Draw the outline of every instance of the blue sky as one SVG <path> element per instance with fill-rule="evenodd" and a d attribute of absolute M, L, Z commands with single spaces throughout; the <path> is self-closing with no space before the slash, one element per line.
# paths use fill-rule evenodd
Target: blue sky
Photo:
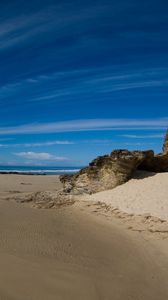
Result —
<path fill-rule="evenodd" d="M 64 1 L 39 0 L 21 1 L 2 1 L 0 3 L 1 16 L 0 21 L 0 164 L 23 165 L 85 165 L 97 155 L 108 153 L 117 148 L 140 149 L 153 149 L 157 152 L 161 151 L 163 136 L 168 123 L 168 2 L 163 0 L 140 0 Z"/>

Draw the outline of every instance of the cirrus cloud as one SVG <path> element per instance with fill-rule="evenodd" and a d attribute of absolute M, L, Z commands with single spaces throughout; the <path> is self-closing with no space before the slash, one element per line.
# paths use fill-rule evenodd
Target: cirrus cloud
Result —
<path fill-rule="evenodd" d="M 31 124 L 21 125 L 10 127 L 0 127 L 0 135 L 7 135 L 28 134 L 40 134 L 49 133 L 64 132 L 97 131 L 121 130 L 130 130 L 128 129 L 136 130 L 134 129 L 141 130 L 166 130 L 168 122 L 168 117 L 163 118 L 149 119 L 84 119 L 64 121 L 57 122 L 51 123 L 37 123 Z"/>

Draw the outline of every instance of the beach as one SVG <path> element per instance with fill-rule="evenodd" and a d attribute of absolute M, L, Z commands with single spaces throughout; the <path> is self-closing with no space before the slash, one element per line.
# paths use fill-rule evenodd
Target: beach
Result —
<path fill-rule="evenodd" d="M 168 1 L 155 1 L 121 0 L 117 1 L 35 0 L 24 1 L 18 0 L 0 0 L 0 213 L 0 300 L 168 300 L 168 105 L 168 44 L 167 40 L 168 22 Z"/>
<path fill-rule="evenodd" d="M 11 300 L 43 299 L 47 300 L 60 299 L 111 299 L 120 300 L 139 299 L 143 300 L 156 299 L 167 299 L 168 295 L 167 279 L 168 273 L 168 259 L 167 255 L 168 245 L 167 239 L 168 234 L 161 235 L 130 230 L 127 223 L 109 213 L 107 209 L 96 206 L 94 202 L 88 202 L 87 198 L 76 201 L 73 205 L 62 207 L 58 209 L 34 209 L 30 203 L 17 203 L 15 198 L 27 195 L 31 192 L 44 191 L 49 190 L 53 192 L 62 187 L 57 176 L 0 175 L 0 226 L 1 230 L 0 241 L 0 263 L 1 267 L 0 278 L 0 299 Z"/>

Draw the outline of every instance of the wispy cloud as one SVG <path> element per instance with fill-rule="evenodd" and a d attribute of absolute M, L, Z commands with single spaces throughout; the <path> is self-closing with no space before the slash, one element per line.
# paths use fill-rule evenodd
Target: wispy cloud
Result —
<path fill-rule="evenodd" d="M 33 13 L 21 14 L 16 17 L 11 18 L 0 22 L 1 28 L 0 36 L 1 40 L 0 46 L 0 50 L 4 50 L 26 42 L 32 39 L 32 38 L 41 36 L 42 34 L 47 36 L 47 32 L 54 32 L 58 39 L 68 35 L 67 31 L 70 26 L 81 24 L 82 22 L 96 17 L 101 14 L 103 10 L 108 8 L 104 5 L 97 5 L 96 10 L 94 5 L 90 5 L 89 8 L 84 6 L 80 12 L 73 7 L 65 3 L 61 4 L 63 5 L 56 4 L 45 8 Z"/>
<path fill-rule="evenodd" d="M 106 88 L 106 92 L 120 91 L 124 90 L 135 89 L 151 87 L 157 87 L 168 86 L 168 80 L 156 80 L 146 81 L 142 80 L 141 82 L 122 83 L 113 85 L 111 88 L 107 89 Z"/>
<path fill-rule="evenodd" d="M 57 8 L 58 10 L 59 6 L 53 6 L 37 11 L 39 12 L 30 13 L 26 15 L 22 14 L 12 18 L 0 22 L 1 28 L 0 37 L 1 39 L 0 50 L 3 50 L 7 48 L 12 47 L 18 44 L 20 44 L 40 34 L 44 34 L 48 31 L 53 29 L 51 27 L 60 25 L 64 22 L 61 19 L 61 14 L 60 16 L 57 12 Z"/>
<path fill-rule="evenodd" d="M 62 157 L 56 156 L 52 154 L 45 152 L 32 152 L 28 151 L 30 152 L 23 152 L 15 153 L 15 155 L 29 160 L 37 160 L 35 159 L 45 161 L 47 160 L 48 161 L 66 161 L 67 159 L 66 157 Z"/>
<path fill-rule="evenodd" d="M 153 143 L 144 143 L 136 142 L 132 143 L 128 142 L 124 144 L 127 146 L 141 146 L 139 147 L 144 146 L 151 146 L 155 144 Z"/>
<path fill-rule="evenodd" d="M 124 134 L 119 136 L 132 139 L 162 139 L 164 136 L 164 134 L 160 134 L 146 135 L 136 135 L 128 134 Z"/>
<path fill-rule="evenodd" d="M 72 141 L 46 141 L 48 142 L 30 143 L 16 143 L 6 144 L 2 143 L 0 144 L 0 148 L 5 148 L 26 147 L 45 147 L 57 145 L 72 145 L 75 143 Z M 3 139 L 1 139 L 0 138 L 0 142 L 2 140 L 3 142 Z M 8 140 L 6 139 L 4 139 L 4 140 Z M 9 140 L 11 140 L 10 138 Z"/>
<path fill-rule="evenodd" d="M 111 139 L 93 139 L 89 140 L 83 140 L 82 143 L 97 144 L 103 144 L 108 145 L 106 144 L 110 144 L 114 141 Z"/>
<path fill-rule="evenodd" d="M 13 141 L 15 139 L 13 138 L 0 138 L 0 142 L 9 141 Z"/>
<path fill-rule="evenodd" d="M 135 71 L 121 72 L 121 70 L 115 71 L 111 68 L 102 68 L 84 69 L 50 73 L 46 75 L 33 76 L 10 83 L 5 84 L 0 86 L 0 98 L 1 96 L 0 104 L 3 108 L 4 103 L 10 103 L 10 107 L 17 108 L 17 105 L 20 106 L 20 97 L 28 109 L 40 103 L 44 104 L 47 103 L 57 104 L 58 103 L 62 104 L 71 101 L 74 103 L 78 101 L 79 97 L 85 102 L 90 101 L 90 103 L 102 101 L 103 97 L 112 97 L 112 93 L 127 91 L 133 92 L 136 89 L 141 89 L 141 91 L 147 88 L 157 89 L 162 87 L 167 88 L 168 84 L 167 75 L 168 77 L 168 68 L 152 68 L 140 70 L 136 73 Z"/>
<path fill-rule="evenodd" d="M 22 145 L 26 147 L 31 147 L 29 146 L 33 147 L 36 146 L 34 147 L 38 146 L 36 147 L 40 146 L 39 147 L 43 146 L 47 146 L 60 145 L 71 145 L 75 143 L 71 141 L 63 141 L 59 140 L 61 141 L 51 141 L 40 143 L 26 143 Z"/>
<path fill-rule="evenodd" d="M 40 31 L 40 24 L 43 24 L 46 18 L 43 11 L 29 15 L 25 16 L 26 15 L 17 16 L 17 17 L 6 20 L 3 23 L 1 20 L 1 28 L 0 37 L 1 39 L 0 50 L 13 46 L 30 37 L 34 34 Z"/>
<path fill-rule="evenodd" d="M 164 118 L 156 119 L 88 119 L 64 121 L 60 122 L 37 124 L 39 123 L 23 125 L 11 127 L 0 127 L 0 135 L 6 135 L 29 134 L 42 134 L 46 133 L 67 132 L 92 131 L 123 130 L 133 129 L 142 130 L 162 130 L 167 128 L 168 122 L 168 117 Z"/>

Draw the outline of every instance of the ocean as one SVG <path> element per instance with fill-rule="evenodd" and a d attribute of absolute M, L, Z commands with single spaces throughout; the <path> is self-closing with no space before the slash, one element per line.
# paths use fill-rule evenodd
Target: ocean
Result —
<path fill-rule="evenodd" d="M 79 171 L 82 167 L 50 167 L 26 166 L 0 166 L 0 173 L 12 173 L 30 174 L 49 175 L 58 175 L 69 174 L 73 174 Z"/>

